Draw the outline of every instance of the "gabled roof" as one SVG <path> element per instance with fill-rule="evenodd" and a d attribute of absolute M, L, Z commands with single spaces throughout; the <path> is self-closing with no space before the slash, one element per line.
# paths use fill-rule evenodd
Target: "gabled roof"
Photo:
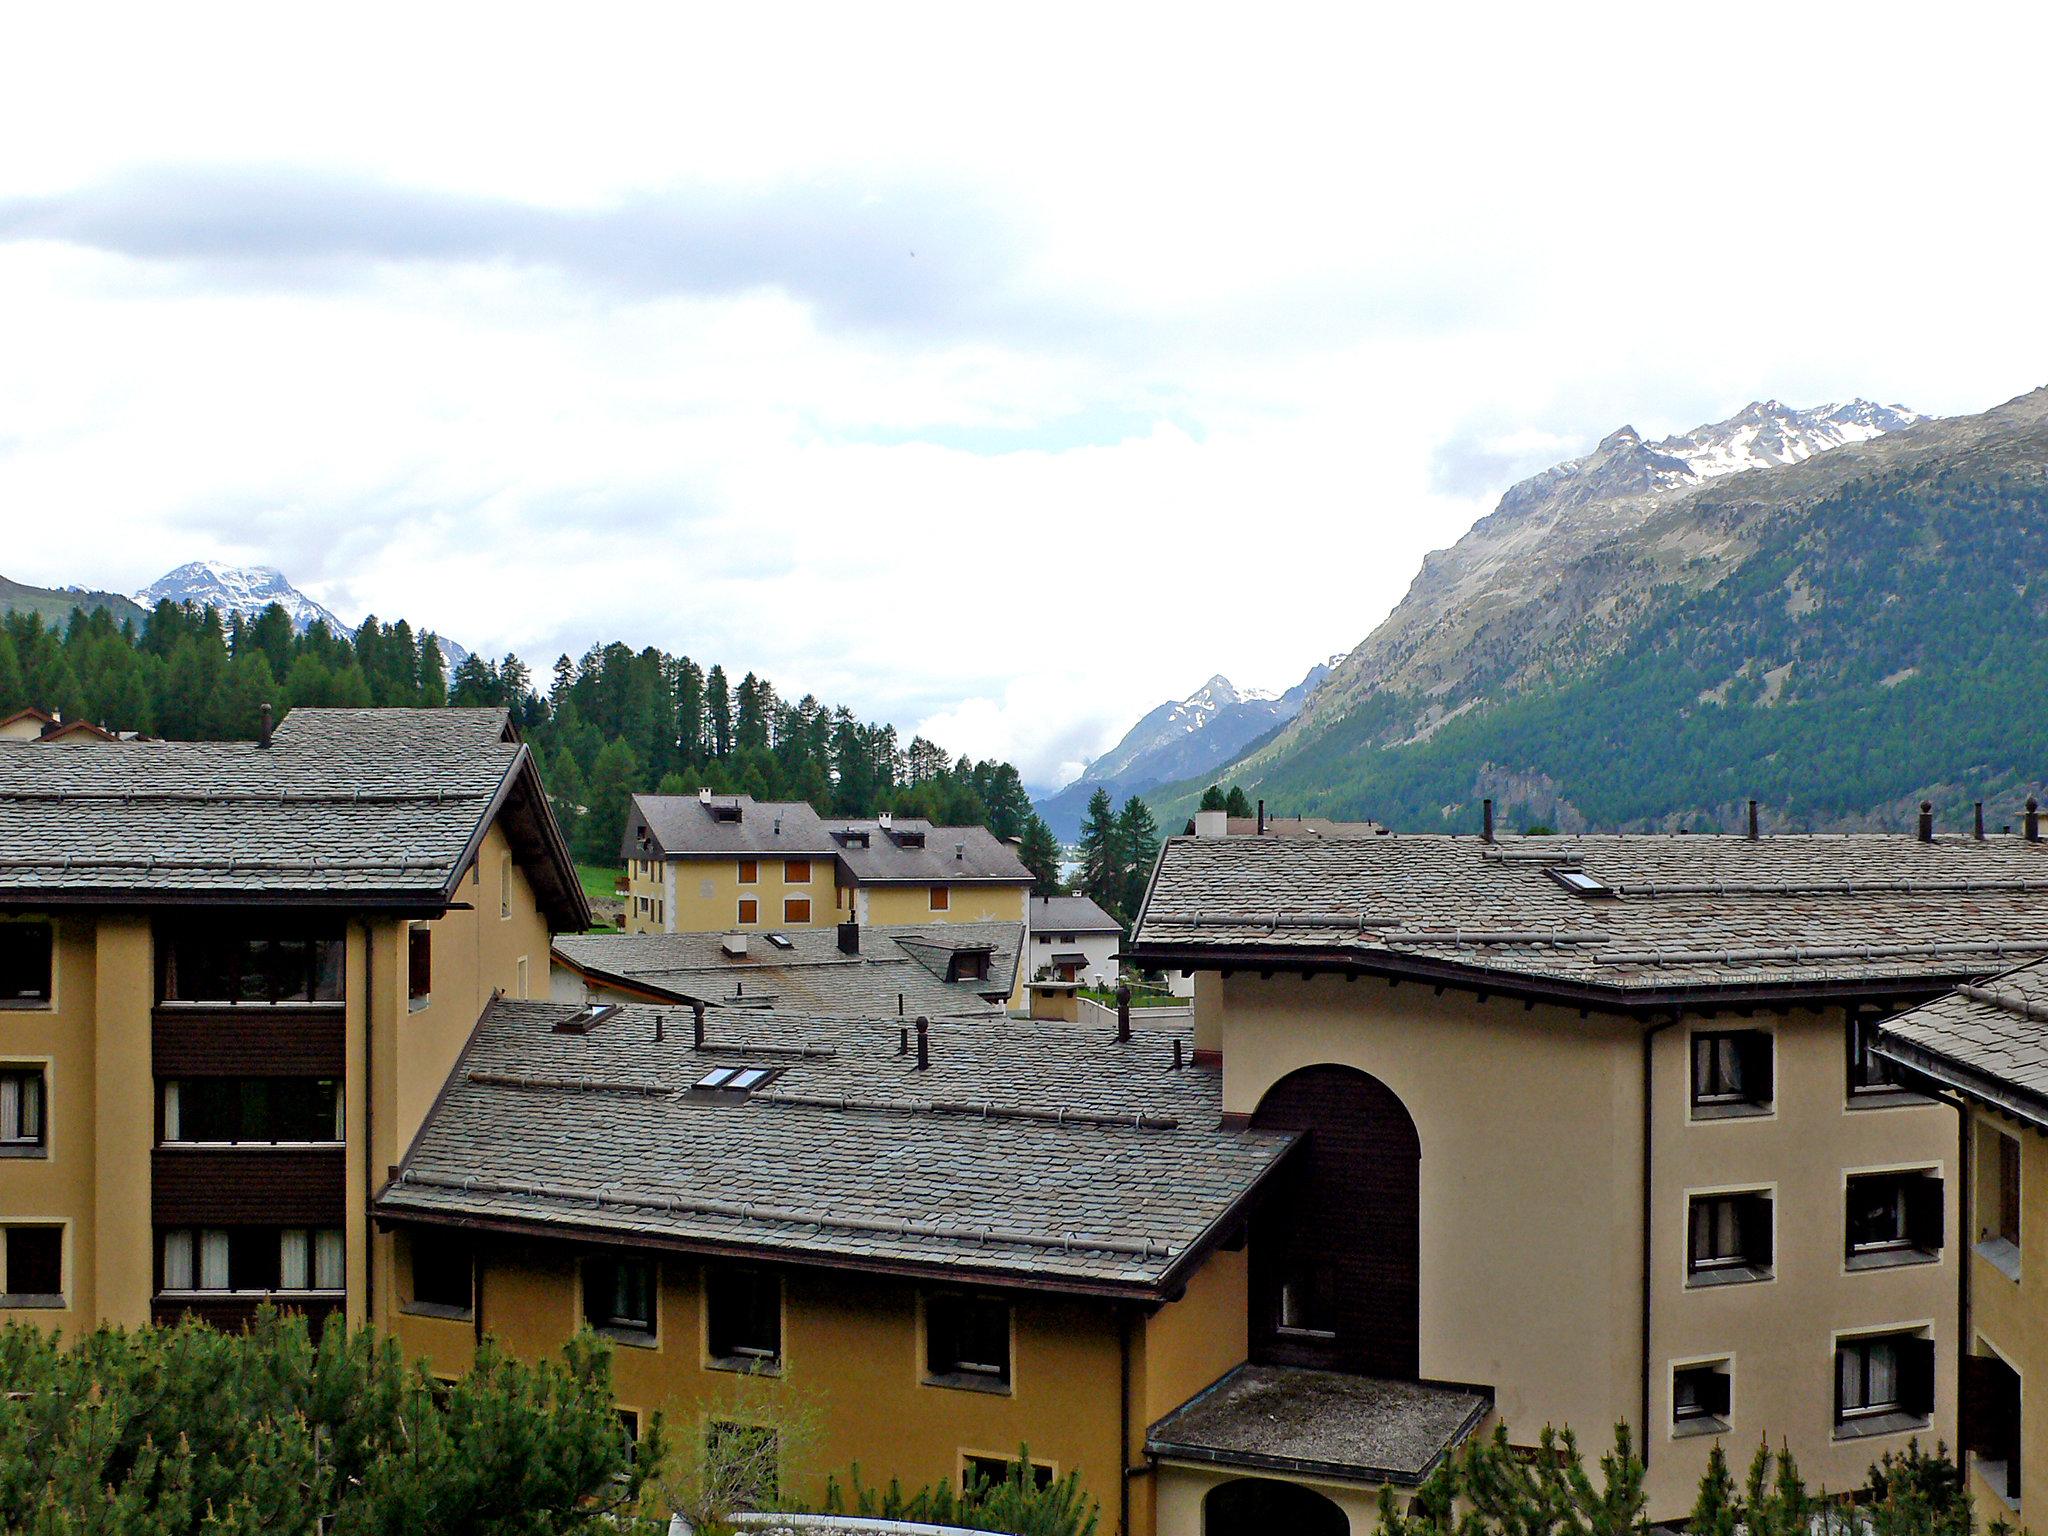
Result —
<path fill-rule="evenodd" d="M 1392 835 L 1359 840 L 1172 839 L 1164 848 L 1138 921 L 1132 953 L 1149 964 L 1221 966 L 1324 964 L 1514 990 L 1587 1005 L 1642 1007 L 1704 994 L 1838 994 L 1928 991 L 2048 953 L 2039 915 L 2048 896 L 2048 846 L 2018 837 L 1784 836 L 1594 836 L 1501 839 Z"/>
<path fill-rule="evenodd" d="M 657 1040 L 657 1007 L 627 1005 L 582 1033 L 557 1032 L 575 1005 L 499 1000 L 488 1008 L 396 1176 L 373 1202 L 379 1218 L 1049 1289 L 1154 1298 L 1170 1294 L 1208 1250 L 1240 1226 L 1248 1203 L 1294 1141 L 1289 1134 L 1220 1128 L 1220 1081 L 1212 1071 L 1173 1068 L 1173 1039 L 1190 1044 L 1187 1028 L 1136 1018 L 1129 1042 L 1067 1025 L 1004 1018 L 932 1024 L 927 1071 L 901 1050 L 897 1026 L 723 1010 L 710 1014 L 704 1049 L 671 1010 Z M 751 1094 L 692 1087 L 714 1066 L 773 1067 L 778 1075 Z"/>
<path fill-rule="evenodd" d="M 764 1009 L 792 1015 L 884 1019 L 998 1014 L 1012 986 L 1023 931 L 1018 923 L 970 923 L 943 926 L 862 926 L 858 956 L 840 952 L 836 927 L 775 931 L 789 948 L 772 943 L 768 932 L 749 930 L 743 958 L 725 952 L 725 934 L 710 933 L 561 936 L 553 944 L 556 961 L 594 981 L 611 983 L 683 1004 L 700 1001 L 714 1007 Z M 951 936 L 953 947 L 984 946 L 992 953 L 987 981 L 947 982 L 946 947 L 924 936 Z"/>
<path fill-rule="evenodd" d="M 2048 962 L 2034 962 L 1974 985 L 1969 985 L 1892 1018 L 1881 1027 L 1873 1046 L 1877 1053 L 1926 1078 L 2048 1130 Z"/>
<path fill-rule="evenodd" d="M 828 858 L 838 851 L 819 816 L 806 802 L 759 802 L 749 795 L 671 796 L 633 795 L 620 855 L 626 860 L 699 855 L 712 856 L 755 855 Z"/>
<path fill-rule="evenodd" d="M 1034 896 L 1029 903 L 1029 921 L 1034 934 L 1042 935 L 1058 933 L 1111 933 L 1122 936 L 1123 926 L 1087 896 Z"/>
<path fill-rule="evenodd" d="M 104 741 L 87 752 L 0 753 L 0 904 L 287 903 L 432 912 L 446 909 L 492 822 L 501 819 L 553 925 L 588 927 L 588 906 L 526 747 L 491 733 L 490 710 L 297 710 L 279 728 L 268 750 L 247 742 Z"/>
<path fill-rule="evenodd" d="M 866 833 L 866 841 L 840 841 L 835 848 L 840 862 L 858 884 L 1030 883 L 1034 878 L 1011 847 L 984 827 L 945 827 L 919 819 L 895 819 L 886 828 L 878 820 L 836 819 L 825 824 L 836 837 L 848 832 Z"/>
<path fill-rule="evenodd" d="M 46 727 L 57 723 L 57 716 L 33 706 L 29 706 L 0 717 L 0 728 L 22 720 L 33 720 Z"/>

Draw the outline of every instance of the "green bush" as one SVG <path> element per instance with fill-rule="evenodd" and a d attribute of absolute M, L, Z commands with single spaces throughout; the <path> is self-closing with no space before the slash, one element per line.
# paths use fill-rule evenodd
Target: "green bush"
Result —
<path fill-rule="evenodd" d="M 1094 1536 L 1099 1520 L 1098 1502 L 1083 1493 L 1076 1472 L 1041 1487 L 1034 1473 L 1027 1448 L 1022 1446 L 999 1483 L 971 1475 L 964 1491 L 956 1494 L 950 1483 L 938 1483 L 907 1494 L 895 1478 L 883 1490 L 864 1485 L 858 1463 L 850 1469 L 848 1486 L 843 1490 L 836 1477 L 828 1477 L 824 1513 L 945 1525 L 1024 1536 Z"/>

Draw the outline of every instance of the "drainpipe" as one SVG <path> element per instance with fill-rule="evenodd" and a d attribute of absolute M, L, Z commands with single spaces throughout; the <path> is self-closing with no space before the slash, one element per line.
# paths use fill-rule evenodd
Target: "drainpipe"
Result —
<path fill-rule="evenodd" d="M 1650 1409 L 1652 1394 L 1652 1306 L 1654 1202 L 1653 1181 L 1654 1078 L 1653 1069 L 1653 1042 L 1656 1035 L 1682 1021 L 1682 1012 L 1674 1010 L 1671 1018 L 1647 1028 L 1642 1035 L 1642 1093 L 1640 1311 L 1639 1344 L 1641 1363 L 1638 1452 L 1642 1464 L 1647 1470 L 1651 1450 Z"/>
<path fill-rule="evenodd" d="M 1119 1515 L 1118 1536 L 1131 1536 L 1130 1523 L 1131 1500 L 1130 1495 L 1131 1466 L 1129 1442 L 1130 1438 L 1130 1398 L 1132 1385 L 1131 1328 L 1130 1309 L 1120 1302 L 1117 1306 L 1120 1358 L 1119 1439 Z"/>
<path fill-rule="evenodd" d="M 374 1240 L 371 1216 L 375 1176 L 373 1126 L 374 1081 L 373 1072 L 374 1012 L 373 955 L 374 927 L 369 918 L 363 921 L 364 947 L 364 1034 L 363 1057 L 364 1094 L 363 1134 L 364 1140 L 364 1257 L 365 1261 L 364 1310 L 366 1325 L 375 1328 Z"/>

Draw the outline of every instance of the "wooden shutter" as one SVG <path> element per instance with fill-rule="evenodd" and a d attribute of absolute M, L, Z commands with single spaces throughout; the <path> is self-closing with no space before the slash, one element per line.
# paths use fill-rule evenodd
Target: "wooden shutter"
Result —
<path fill-rule="evenodd" d="M 1744 1096 L 1752 1103 L 1767 1104 L 1774 1100 L 1774 1038 L 1766 1031 L 1744 1031 L 1738 1037 Z"/>
<path fill-rule="evenodd" d="M 948 1296 L 927 1297 L 925 1308 L 925 1322 L 928 1372 L 933 1375 L 951 1374 L 957 1370 L 959 1360 L 958 1319 L 961 1304 L 960 1298 Z"/>
<path fill-rule="evenodd" d="M 1958 1438 L 1962 1451 L 1993 1455 L 2000 1439 L 1999 1412 L 2004 1391 L 2003 1377 L 2011 1376 L 1995 1356 L 1967 1354 L 1962 1359 L 1958 1413 Z"/>
<path fill-rule="evenodd" d="M 1731 1378 L 1724 1369 L 1709 1367 L 1702 1369 L 1700 1383 L 1700 1398 L 1703 1410 L 1708 1415 L 1726 1421 L 1731 1414 Z"/>
<path fill-rule="evenodd" d="M 1744 1260 L 1747 1264 L 1766 1269 L 1773 1264 L 1772 1201 L 1770 1195 L 1759 1194 L 1737 1197 L 1738 1220 Z"/>
<path fill-rule="evenodd" d="M 1999 1234 L 2017 1245 L 2020 1233 L 2020 1192 L 2021 1170 L 2020 1144 L 2015 1138 L 1999 1133 Z"/>
<path fill-rule="evenodd" d="M 1901 1337 L 1896 1340 L 1899 1376 L 1900 1404 L 1905 1411 L 1920 1415 L 1932 1415 L 1934 1395 L 1934 1345 L 1932 1339 L 1917 1337 Z"/>
<path fill-rule="evenodd" d="M 1914 1246 L 1930 1253 L 1940 1252 L 1945 1239 L 1944 1187 L 1942 1178 L 1931 1173 L 1910 1176 L 1905 1182 L 1907 1237 Z"/>

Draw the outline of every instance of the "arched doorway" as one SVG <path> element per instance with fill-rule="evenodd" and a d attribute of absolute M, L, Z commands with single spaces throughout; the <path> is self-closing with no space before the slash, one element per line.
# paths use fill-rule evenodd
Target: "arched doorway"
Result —
<path fill-rule="evenodd" d="M 1338 1505 L 1323 1495 L 1297 1484 L 1262 1478 L 1243 1478 L 1219 1484 L 1206 1495 L 1203 1504 L 1203 1536 L 1343 1536 L 1349 1536 L 1349 1519 Z"/>
<path fill-rule="evenodd" d="M 1253 1128 L 1303 1131 L 1307 1143 L 1296 1152 L 1285 1184 L 1253 1221 L 1250 1252 L 1252 1357 L 1261 1363 L 1327 1368 L 1405 1380 L 1415 1379 L 1419 1368 L 1419 1135 L 1400 1098 L 1377 1079 L 1350 1067 L 1321 1065 L 1297 1070 L 1271 1087 L 1251 1119 Z"/>

